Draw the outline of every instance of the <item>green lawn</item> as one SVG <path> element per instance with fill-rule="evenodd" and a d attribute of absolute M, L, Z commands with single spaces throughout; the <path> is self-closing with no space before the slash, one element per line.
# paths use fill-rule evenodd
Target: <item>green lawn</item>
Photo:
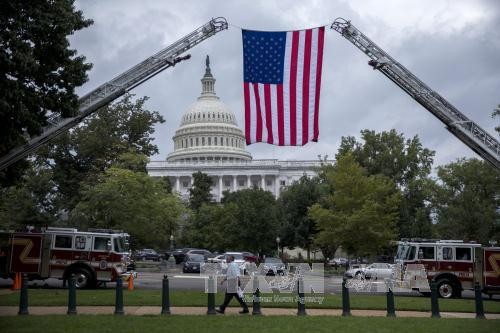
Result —
<path fill-rule="evenodd" d="M 70 332 L 74 333 L 83 332 L 146 332 L 150 333 L 159 332 L 190 332 L 197 331 L 222 333 L 227 332 L 250 333 L 261 332 L 342 332 L 390 332 L 405 331 L 414 333 L 423 332 L 496 332 L 500 326 L 500 320 L 452 319 L 413 318 L 333 317 L 302 317 L 280 316 L 265 317 L 261 316 L 143 316 L 82 315 L 72 316 L 63 315 L 56 316 L 45 316 L 5 317 L 0 317 L 2 333 L 13 332 L 19 333 L 26 332 L 38 332 L 42 329 L 47 332 L 55 333 L 60 332 Z"/>
<path fill-rule="evenodd" d="M 29 289 L 29 306 L 67 306 L 67 290 Z M 77 305 L 114 306 L 115 290 L 109 289 L 107 290 L 77 290 Z M 161 306 L 161 290 L 137 290 L 131 291 L 124 290 L 124 306 L 131 306 L 144 305 Z M 171 306 L 207 306 L 207 294 L 195 291 L 176 291 L 170 293 Z M 351 309 L 386 309 L 386 297 L 382 295 L 351 295 L 350 299 Z M 398 296 L 395 300 L 397 310 L 407 310 L 430 311 L 430 298 L 424 297 Z M 439 299 L 440 311 L 461 312 L 475 312 L 474 299 Z M 306 308 L 341 308 L 341 295 L 327 295 L 322 304 L 314 303 L 306 303 Z M 17 306 L 19 301 L 19 292 L 0 296 L 0 306 Z M 500 302 L 496 300 L 484 300 L 485 311 L 491 313 L 500 313 Z M 296 302 L 275 302 L 267 303 L 263 302 L 262 307 L 296 307 Z M 219 292 L 216 296 L 216 304 L 221 304 L 224 295 Z M 279 294 L 279 296 L 294 296 L 290 294 Z M 236 306 L 237 302 L 233 301 L 232 305 Z"/>

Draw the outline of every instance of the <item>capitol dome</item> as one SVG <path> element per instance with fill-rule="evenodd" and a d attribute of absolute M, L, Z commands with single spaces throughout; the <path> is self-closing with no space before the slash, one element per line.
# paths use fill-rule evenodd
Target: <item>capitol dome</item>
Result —
<path fill-rule="evenodd" d="M 246 146 L 244 135 L 238 125 L 234 114 L 216 95 L 214 87 L 216 79 L 211 74 L 209 58 L 207 55 L 206 64 L 206 70 L 205 74 L 201 80 L 202 84 L 202 91 L 196 102 L 189 106 L 182 118 L 180 126 L 173 137 L 174 145 L 174 152 L 170 153 L 167 158 L 168 163 L 177 161 L 184 162 L 219 161 L 247 161 L 252 159 L 251 154 L 245 150 Z"/>

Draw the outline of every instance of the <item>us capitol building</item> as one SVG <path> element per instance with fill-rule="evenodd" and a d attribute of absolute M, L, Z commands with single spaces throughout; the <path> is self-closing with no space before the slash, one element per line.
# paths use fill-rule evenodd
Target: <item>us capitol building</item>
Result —
<path fill-rule="evenodd" d="M 146 166 L 150 176 L 168 176 L 173 189 L 185 199 L 189 198 L 189 191 L 193 181 L 192 174 L 200 171 L 210 176 L 213 180 L 212 195 L 214 200 L 220 201 L 224 191 L 236 191 L 247 188 L 258 187 L 271 192 L 278 198 L 282 188 L 300 179 L 303 175 L 314 176 L 321 164 L 319 160 L 309 161 L 280 161 L 276 159 L 253 159 L 251 155 L 246 149 L 245 137 L 242 131 L 238 126 L 235 115 L 219 98 L 215 92 L 215 79 L 211 72 L 209 60 L 207 55 L 205 74 L 201 80 L 202 86 L 202 91 L 196 102 L 188 107 L 173 138 L 174 144 L 174 151 L 167 155 L 166 161 L 152 161 Z"/>

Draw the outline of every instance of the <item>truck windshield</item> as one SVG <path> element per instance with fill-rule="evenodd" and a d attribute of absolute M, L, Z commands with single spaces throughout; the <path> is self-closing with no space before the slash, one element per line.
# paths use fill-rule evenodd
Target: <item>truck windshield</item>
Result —
<path fill-rule="evenodd" d="M 115 237 L 114 240 L 114 248 L 115 252 L 126 252 L 125 239 L 124 241 L 123 237 Z"/>
<path fill-rule="evenodd" d="M 415 256 L 416 247 L 414 246 L 408 245 L 404 245 L 402 244 L 398 246 L 398 248 L 396 258 L 396 259 L 403 260 L 413 260 Z"/>

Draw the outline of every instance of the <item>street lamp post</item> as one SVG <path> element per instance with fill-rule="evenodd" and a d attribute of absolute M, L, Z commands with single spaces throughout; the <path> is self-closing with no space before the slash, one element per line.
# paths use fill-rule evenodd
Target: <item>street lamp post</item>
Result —
<path fill-rule="evenodd" d="M 277 256 L 279 259 L 280 255 L 280 251 L 279 247 L 280 241 L 280 237 L 278 236 L 276 237 L 277 249 Z"/>
<path fill-rule="evenodd" d="M 172 234 L 170 237 L 170 248 L 171 252 L 173 251 L 174 245 L 173 247 L 174 243 L 174 237 Z M 170 254 L 172 255 L 172 253 Z"/>

